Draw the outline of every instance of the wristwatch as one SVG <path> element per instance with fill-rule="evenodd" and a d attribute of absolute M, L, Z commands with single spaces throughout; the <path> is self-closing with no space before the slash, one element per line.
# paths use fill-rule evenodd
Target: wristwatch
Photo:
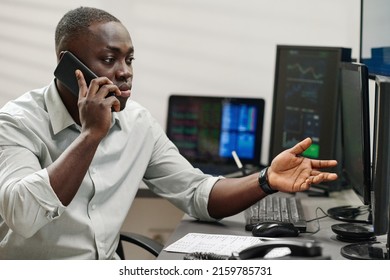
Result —
<path fill-rule="evenodd" d="M 267 166 L 266 168 L 262 169 L 259 174 L 258 180 L 259 184 L 259 186 L 264 192 L 264 193 L 268 194 L 272 194 L 278 192 L 277 190 L 273 190 L 270 186 L 268 182 L 268 178 L 267 174 L 268 168 Z"/>

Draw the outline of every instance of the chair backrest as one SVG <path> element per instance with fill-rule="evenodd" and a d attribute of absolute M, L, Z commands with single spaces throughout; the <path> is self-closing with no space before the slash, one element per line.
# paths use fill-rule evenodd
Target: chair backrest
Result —
<path fill-rule="evenodd" d="M 157 257 L 162 250 L 163 249 L 163 245 L 156 241 L 155 240 L 143 235 L 135 233 L 125 232 L 121 232 L 120 236 L 120 240 L 116 251 L 119 257 L 123 260 L 125 259 L 125 255 L 122 242 L 128 242 L 132 244 L 136 245 L 144 249 L 156 257 Z"/>

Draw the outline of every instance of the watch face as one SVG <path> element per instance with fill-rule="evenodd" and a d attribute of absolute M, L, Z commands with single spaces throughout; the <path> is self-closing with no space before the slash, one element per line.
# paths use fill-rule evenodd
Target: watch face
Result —
<path fill-rule="evenodd" d="M 266 168 L 264 169 L 262 169 L 260 173 L 260 177 L 264 177 L 267 170 Z"/>

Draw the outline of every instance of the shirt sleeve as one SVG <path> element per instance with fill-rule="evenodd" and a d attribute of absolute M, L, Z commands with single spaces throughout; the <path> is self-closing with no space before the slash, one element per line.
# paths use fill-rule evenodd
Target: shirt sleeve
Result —
<path fill-rule="evenodd" d="M 216 221 L 208 214 L 208 205 L 209 195 L 214 185 L 220 178 L 205 174 L 198 169 L 194 168 L 179 152 L 177 148 L 168 138 L 163 130 L 155 122 L 154 126 L 155 148 L 152 155 L 151 160 L 145 174 L 144 181 L 151 190 L 158 195 L 165 198 L 177 207 L 186 213 L 195 218 L 206 221 Z"/>
<path fill-rule="evenodd" d="M 46 169 L 42 169 L 37 157 L 28 149 L 17 146 L 2 146 L 0 149 L 0 214 L 9 228 L 26 238 L 30 237 L 45 225 L 61 215 L 64 212 L 65 208 L 59 200 L 50 185 L 49 177 Z"/>

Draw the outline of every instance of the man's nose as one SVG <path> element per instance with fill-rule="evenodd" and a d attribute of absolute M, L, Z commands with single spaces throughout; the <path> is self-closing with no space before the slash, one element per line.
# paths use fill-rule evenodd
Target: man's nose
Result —
<path fill-rule="evenodd" d="M 131 65 L 128 65 L 125 61 L 121 63 L 118 66 L 117 71 L 116 71 L 118 80 L 119 79 L 123 79 L 127 80 L 133 76 L 133 70 Z"/>

